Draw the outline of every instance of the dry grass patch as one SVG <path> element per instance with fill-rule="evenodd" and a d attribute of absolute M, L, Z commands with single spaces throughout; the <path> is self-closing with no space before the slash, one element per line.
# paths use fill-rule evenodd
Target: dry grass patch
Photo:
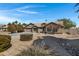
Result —
<path fill-rule="evenodd" d="M 15 56 L 57 56 L 57 52 L 56 51 L 52 49 L 46 50 L 42 48 L 36 47 L 32 47 L 30 48 L 26 49 L 28 50 L 24 50 L 20 53 Z"/>
<path fill-rule="evenodd" d="M 19 54 L 16 56 L 48 56 L 49 54 L 49 52 L 48 51 L 41 48 L 29 48 L 28 50 L 24 50 Z"/>

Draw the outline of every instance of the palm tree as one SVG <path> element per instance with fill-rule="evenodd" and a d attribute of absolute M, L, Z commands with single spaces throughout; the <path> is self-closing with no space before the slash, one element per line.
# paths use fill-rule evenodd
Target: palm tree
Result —
<path fill-rule="evenodd" d="M 77 7 L 77 9 L 78 10 L 74 11 L 78 13 L 79 11 L 79 6 L 78 8 L 79 4 L 78 2 L 77 4 L 76 2 L 75 7 Z"/>
<path fill-rule="evenodd" d="M 79 3 L 77 3 L 75 4 L 76 10 L 76 11 L 74 12 L 79 13 Z M 79 16 L 78 17 L 79 19 Z"/>
<path fill-rule="evenodd" d="M 76 2 L 75 7 L 79 5 L 79 3 L 77 3 Z"/>

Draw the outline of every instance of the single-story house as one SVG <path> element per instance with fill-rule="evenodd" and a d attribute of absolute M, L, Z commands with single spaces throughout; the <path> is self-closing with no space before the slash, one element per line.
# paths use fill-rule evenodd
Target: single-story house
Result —
<path fill-rule="evenodd" d="M 41 24 L 43 23 L 35 23 L 35 26 L 37 26 L 37 31 L 40 33 L 42 33 L 44 28 L 45 27 Z"/>
<path fill-rule="evenodd" d="M 7 25 L 0 25 L 0 31 L 7 31 Z"/>
<path fill-rule="evenodd" d="M 25 27 L 24 31 L 31 32 L 32 32 L 33 29 L 32 29 L 34 26 L 35 25 L 31 23 L 29 24 Z"/>
<path fill-rule="evenodd" d="M 35 23 L 33 24 L 31 23 L 27 25 L 25 29 L 25 31 L 32 32 L 43 32 L 44 31 L 43 28 L 44 30 L 44 25 L 41 23 Z M 42 27 L 42 25 L 43 25 L 43 26 Z"/>
<path fill-rule="evenodd" d="M 52 22 L 48 23 L 49 24 L 45 23 L 37 23 L 31 24 L 33 23 L 28 24 L 25 30 L 25 31 L 34 32 L 49 33 L 54 33 L 58 31 L 58 29 L 60 29 L 64 28 L 64 26 L 60 24 Z"/>
<path fill-rule="evenodd" d="M 64 28 L 64 26 L 53 22 L 50 22 L 50 23 L 46 25 L 44 29 L 45 33 L 54 33 L 58 31 L 60 29 Z"/>

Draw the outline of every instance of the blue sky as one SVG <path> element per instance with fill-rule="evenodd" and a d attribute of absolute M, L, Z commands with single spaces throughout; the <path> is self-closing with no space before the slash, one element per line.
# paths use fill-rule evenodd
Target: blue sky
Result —
<path fill-rule="evenodd" d="M 65 3 L 13 3 L 15 4 L 11 3 L 13 4 L 9 3 L 4 3 L 0 4 L 0 24 L 7 24 L 8 22 L 12 22 L 16 20 L 23 23 L 30 23 L 35 22 L 33 23 L 40 22 L 45 22 L 46 18 L 48 22 L 53 22 L 57 20 L 58 19 L 66 18 L 70 19 L 76 23 L 77 25 L 78 26 L 79 26 L 79 22 L 78 15 L 79 14 L 75 13 L 75 9 L 74 5 L 76 4 L 71 3 L 73 4 L 69 3 L 71 4 Z"/>

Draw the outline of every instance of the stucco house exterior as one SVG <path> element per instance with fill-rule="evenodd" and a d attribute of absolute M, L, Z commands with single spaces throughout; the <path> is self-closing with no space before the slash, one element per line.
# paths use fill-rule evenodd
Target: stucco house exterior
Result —
<path fill-rule="evenodd" d="M 49 23 L 30 23 L 25 26 L 23 26 L 25 32 L 30 32 L 43 33 L 56 33 L 59 29 L 63 29 L 64 28 L 63 23 L 64 22 L 51 22 Z M 7 31 L 7 29 L 8 25 L 0 25 L 0 31 Z"/>
<path fill-rule="evenodd" d="M 0 31 L 7 31 L 7 27 L 9 26 L 5 25 L 0 25 Z"/>
<path fill-rule="evenodd" d="M 44 30 L 43 31 L 44 27 L 43 25 L 42 27 L 42 23 L 35 23 L 33 24 L 31 23 L 27 25 L 25 29 L 25 31 L 32 32 L 37 32 L 42 33 Z"/>
<path fill-rule="evenodd" d="M 31 32 L 46 33 L 54 33 L 58 31 L 60 29 L 64 28 L 64 26 L 60 24 L 52 22 L 48 23 L 37 23 L 31 24 L 33 23 L 28 24 L 26 28 L 26 31 Z"/>
<path fill-rule="evenodd" d="M 24 31 L 29 32 L 33 32 L 33 30 L 34 24 L 31 23 L 27 25 L 24 29 Z"/>
<path fill-rule="evenodd" d="M 46 33 L 56 33 L 59 29 L 63 29 L 65 27 L 61 25 L 53 22 L 48 23 L 45 27 L 44 30 Z"/>

